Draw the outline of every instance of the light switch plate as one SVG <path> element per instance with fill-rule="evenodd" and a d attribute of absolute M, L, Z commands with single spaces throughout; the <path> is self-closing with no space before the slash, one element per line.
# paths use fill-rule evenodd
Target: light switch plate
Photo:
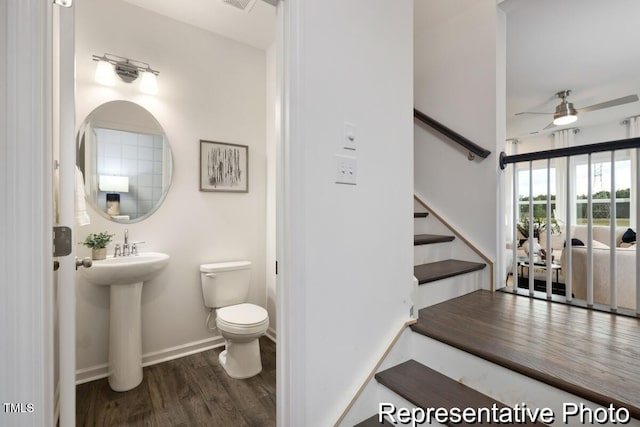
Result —
<path fill-rule="evenodd" d="M 343 135 L 343 148 L 351 150 L 356 150 L 356 127 L 354 123 L 344 122 Z"/>
<path fill-rule="evenodd" d="M 336 183 L 341 184 L 356 185 L 357 181 L 357 158 L 350 156 L 336 155 Z"/>

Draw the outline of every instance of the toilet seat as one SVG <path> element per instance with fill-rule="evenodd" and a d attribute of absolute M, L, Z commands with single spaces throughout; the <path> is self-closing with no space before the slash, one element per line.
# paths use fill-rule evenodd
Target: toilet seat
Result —
<path fill-rule="evenodd" d="M 216 313 L 217 315 L 216 324 L 219 330 L 235 334 L 245 335 L 263 332 L 268 328 L 269 321 L 267 311 L 262 307 L 253 304 L 245 303 L 229 306 L 218 309 Z"/>

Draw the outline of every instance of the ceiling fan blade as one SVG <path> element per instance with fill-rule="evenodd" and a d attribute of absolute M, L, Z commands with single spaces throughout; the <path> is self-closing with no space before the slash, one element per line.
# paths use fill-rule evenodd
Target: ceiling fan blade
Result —
<path fill-rule="evenodd" d="M 596 104 L 582 108 L 577 109 L 578 113 L 582 113 L 602 109 L 616 106 L 628 103 L 635 102 L 639 100 L 638 95 L 634 94 L 623 97 L 619 98 Z"/>
<path fill-rule="evenodd" d="M 545 114 L 547 115 L 552 114 L 554 113 L 540 112 L 518 112 L 520 113 L 515 113 L 516 117 L 517 115 L 530 114 Z"/>
<path fill-rule="evenodd" d="M 552 121 L 551 123 L 544 128 L 542 129 L 545 130 L 552 128 L 556 126 Z"/>

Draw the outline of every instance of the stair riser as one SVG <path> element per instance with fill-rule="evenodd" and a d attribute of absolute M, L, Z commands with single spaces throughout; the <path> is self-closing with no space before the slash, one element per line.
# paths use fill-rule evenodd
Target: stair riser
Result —
<path fill-rule="evenodd" d="M 455 258 L 458 258 L 453 249 L 453 242 L 449 242 L 443 243 L 417 246 L 414 246 L 414 265 L 424 264 L 425 263 L 438 261 Z"/>
<path fill-rule="evenodd" d="M 414 298 L 414 306 L 417 310 L 443 302 L 447 300 L 461 296 L 480 289 L 481 284 L 483 281 L 487 282 L 486 275 L 486 269 L 464 274 L 432 282 L 419 285 Z"/>
<path fill-rule="evenodd" d="M 454 241 L 432 244 L 414 246 L 414 265 L 450 259 L 458 259 L 476 262 L 485 262 L 479 255 L 474 252 L 463 242 L 457 239 L 453 240 Z"/>
<path fill-rule="evenodd" d="M 562 406 L 564 402 L 583 402 L 588 408 L 595 409 L 601 406 L 533 379 L 497 365 L 445 344 L 417 333 L 413 333 L 412 337 L 413 359 L 458 381 L 509 406 L 524 402 L 530 408 L 550 408 L 556 416 L 556 425 L 565 425 L 576 426 L 583 425 L 578 418 L 571 418 L 568 424 L 562 424 Z M 632 419 L 628 426 L 640 427 L 640 421 Z"/>
<path fill-rule="evenodd" d="M 450 242 L 446 242 L 431 244 L 414 246 L 414 265 L 454 258 L 480 262 L 484 262 L 481 257 L 459 238 L 455 238 Z M 414 234 L 430 234 L 452 236 L 454 235 L 450 229 L 435 217 L 429 216 L 430 217 L 414 220 Z"/>
<path fill-rule="evenodd" d="M 451 234 L 451 230 L 432 215 L 427 216 L 429 217 L 423 218 L 414 218 L 414 233 L 417 234 L 427 233 L 449 235 Z"/>
<path fill-rule="evenodd" d="M 384 386 L 377 383 L 379 389 L 378 395 L 379 399 L 374 408 L 372 413 L 378 413 L 379 409 L 379 403 L 382 402 L 394 405 L 396 409 L 405 408 L 412 410 L 417 407 L 407 400 L 397 394 Z M 411 426 L 411 423 L 391 423 L 398 426 Z M 435 424 L 428 424 L 431 425 L 441 426 L 442 424 L 433 423 Z M 424 424 L 417 424 L 420 425 L 426 425 Z"/>

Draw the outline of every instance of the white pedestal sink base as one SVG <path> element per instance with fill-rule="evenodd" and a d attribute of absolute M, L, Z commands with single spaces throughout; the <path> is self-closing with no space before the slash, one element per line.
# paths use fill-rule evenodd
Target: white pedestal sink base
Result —
<path fill-rule="evenodd" d="M 109 344 L 109 374 L 108 381 L 111 388 L 115 391 L 126 391 L 134 388 L 140 384 L 143 378 L 142 362 L 141 309 L 141 296 L 143 281 L 131 284 L 110 286 L 110 321 Z"/>
<path fill-rule="evenodd" d="M 111 388 L 116 391 L 126 391 L 136 387 L 141 383 L 143 378 L 142 369 L 141 304 L 141 294 L 143 283 L 156 277 L 169 263 L 169 255 L 157 252 L 145 252 L 138 255 L 116 257 L 111 255 L 104 260 L 95 261 L 91 268 L 84 268 L 80 270 L 82 275 L 92 284 L 102 286 L 106 285 L 110 286 L 110 321 L 109 344 L 109 383 Z"/>

